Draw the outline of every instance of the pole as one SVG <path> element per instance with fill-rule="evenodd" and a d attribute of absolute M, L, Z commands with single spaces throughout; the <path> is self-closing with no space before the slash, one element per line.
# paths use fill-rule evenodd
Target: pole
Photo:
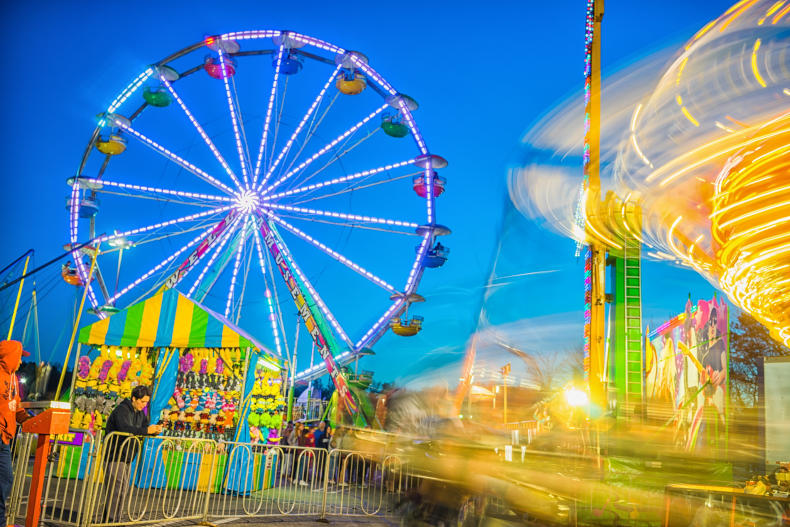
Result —
<path fill-rule="evenodd" d="M 503 391 L 504 389 L 503 398 L 503 421 L 505 426 L 507 426 L 507 377 L 510 372 L 511 368 L 511 364 L 507 363 L 502 369 L 503 377 Z"/>
<path fill-rule="evenodd" d="M 472 403 L 472 389 L 471 389 L 473 381 L 473 376 L 471 376 L 469 381 L 470 385 L 469 386 L 467 401 L 467 419 L 471 418 L 472 410 L 471 401 Z"/>
<path fill-rule="evenodd" d="M 76 313 L 75 320 L 68 348 L 66 357 L 64 361 L 54 400 L 56 401 L 59 399 L 66 371 L 76 335 L 87 294 L 88 286 L 89 288 L 99 251 L 98 245 L 94 250 L 94 254 L 88 274 L 78 312 Z"/>
<path fill-rule="evenodd" d="M 28 273 L 21 276 L 7 283 L 0 286 L 0 292 L 16 284 L 25 278 L 34 274 L 69 255 L 74 251 L 77 251 L 93 243 L 95 239 L 104 236 L 103 234 L 97 237 L 70 249 L 66 252 L 54 258 L 32 270 Z"/>
<path fill-rule="evenodd" d="M 601 88 L 600 45 L 601 23 L 604 12 L 603 0 L 588 0 L 587 9 L 587 46 L 586 67 L 587 79 L 586 94 L 587 98 L 586 111 L 588 118 L 585 132 L 585 144 L 587 152 L 584 165 L 585 187 L 588 202 L 584 204 L 588 216 L 597 216 L 600 208 L 601 192 L 600 176 Z M 589 277 L 589 288 L 585 292 L 585 308 L 588 312 L 588 317 L 585 338 L 588 379 L 591 401 L 600 408 L 604 409 L 608 403 L 604 385 L 605 323 L 605 283 L 606 247 L 588 231 L 589 250 L 585 264 Z"/>
<path fill-rule="evenodd" d="M 294 392 L 295 384 L 295 379 L 297 363 L 297 351 L 299 334 L 300 324 L 300 320 L 297 316 L 297 321 L 295 333 L 294 347 L 292 351 L 290 364 L 291 368 L 290 375 L 291 378 L 289 388 L 287 410 L 287 420 L 291 422 L 293 415 Z"/>
<path fill-rule="evenodd" d="M 505 375 L 504 387 L 503 408 L 503 416 L 504 424 L 507 425 L 507 380 Z"/>
<path fill-rule="evenodd" d="M 25 277 L 30 258 L 30 254 L 27 255 L 22 273 L 22 280 L 21 278 L 16 298 L 15 304 L 9 329 L 8 333 L 7 340 L 11 340 L 12 335 L 16 317 L 19 304 L 24 283 L 24 277 Z"/>
<path fill-rule="evenodd" d="M 36 353 L 35 357 L 37 364 L 41 362 L 40 345 L 40 341 L 39 322 L 37 306 L 37 296 L 35 285 L 35 279 L 34 281 L 34 288 L 32 294 L 33 312 L 34 318 L 34 322 L 36 341 Z"/>

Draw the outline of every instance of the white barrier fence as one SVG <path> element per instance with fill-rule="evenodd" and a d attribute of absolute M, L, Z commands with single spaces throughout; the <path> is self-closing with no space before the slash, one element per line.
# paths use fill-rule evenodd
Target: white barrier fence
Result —
<path fill-rule="evenodd" d="M 231 443 L 171 437 L 144 438 L 115 433 L 105 437 L 93 438 L 78 446 L 61 445 L 54 442 L 45 469 L 41 522 L 66 527 L 107 527 L 156 524 L 178 521 L 210 522 L 222 519 L 275 516 L 389 516 L 409 487 L 410 477 L 400 457 L 379 452 Z M 7 509 L 8 523 L 24 524 L 32 463 L 37 435 L 19 433 L 12 447 L 15 478 Z"/>

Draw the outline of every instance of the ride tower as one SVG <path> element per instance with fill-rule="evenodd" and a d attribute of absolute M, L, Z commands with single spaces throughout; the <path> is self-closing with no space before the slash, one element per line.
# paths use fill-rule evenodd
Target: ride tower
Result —
<path fill-rule="evenodd" d="M 628 194 L 623 200 L 610 190 L 602 201 L 600 178 L 601 83 L 600 69 L 600 44 L 601 24 L 604 12 L 603 0 L 587 0 L 585 36 L 585 137 L 583 154 L 584 174 L 582 193 L 577 212 L 577 227 L 583 232 L 587 247 L 585 254 L 585 284 L 584 367 L 591 401 L 601 412 L 615 406 L 621 416 L 630 415 L 635 407 L 641 408 L 644 392 L 644 358 L 642 346 L 641 301 L 641 243 L 638 235 L 641 231 L 641 210 Z M 610 293 L 606 294 L 606 270 L 608 266 L 610 277 Z M 606 328 L 606 303 L 610 303 L 608 332 Z M 580 253 L 582 244 L 577 244 L 577 257 Z"/>

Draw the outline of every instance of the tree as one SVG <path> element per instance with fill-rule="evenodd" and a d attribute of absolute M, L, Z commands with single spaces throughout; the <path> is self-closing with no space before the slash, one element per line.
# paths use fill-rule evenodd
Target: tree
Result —
<path fill-rule="evenodd" d="M 741 312 L 737 320 L 731 323 L 730 332 L 730 393 L 733 401 L 743 406 L 754 406 L 757 401 L 759 390 L 759 379 L 764 357 L 790 356 L 790 349 L 784 346 L 770 336 L 768 329 L 745 312 Z"/>

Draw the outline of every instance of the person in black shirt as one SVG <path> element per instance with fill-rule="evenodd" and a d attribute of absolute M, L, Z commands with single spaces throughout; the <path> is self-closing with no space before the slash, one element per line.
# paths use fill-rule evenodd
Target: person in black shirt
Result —
<path fill-rule="evenodd" d="M 104 455 L 107 490 L 105 516 L 105 521 L 109 523 L 119 523 L 122 509 L 129 491 L 130 481 L 131 463 L 137 455 L 139 450 L 139 440 L 125 435 L 138 436 L 152 436 L 161 433 L 163 427 L 158 424 L 150 425 L 148 416 L 144 413 L 144 409 L 150 403 L 151 392 L 147 386 L 136 386 L 131 393 L 131 398 L 123 400 L 112 412 L 107 420 L 104 444 Z"/>
<path fill-rule="evenodd" d="M 314 433 L 314 444 L 315 448 L 324 450 L 324 453 L 320 454 L 316 451 L 317 458 L 316 472 L 319 483 L 323 483 L 323 471 L 326 461 L 326 457 L 328 454 L 331 436 L 329 435 L 329 431 L 325 421 L 320 421 Z"/>

